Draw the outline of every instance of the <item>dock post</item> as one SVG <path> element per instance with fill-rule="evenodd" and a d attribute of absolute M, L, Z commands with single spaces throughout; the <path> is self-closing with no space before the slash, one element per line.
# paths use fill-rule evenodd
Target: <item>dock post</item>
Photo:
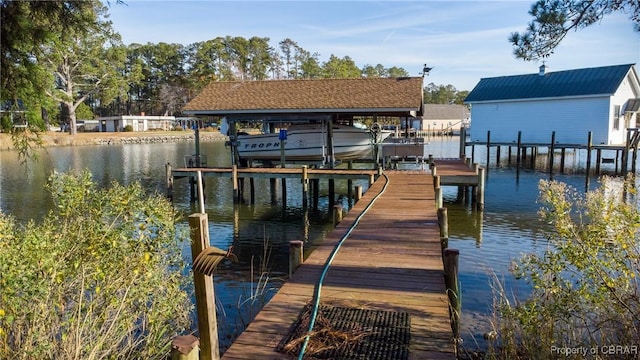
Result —
<path fill-rule="evenodd" d="M 168 199 L 173 200 L 173 191 L 174 179 L 172 173 L 172 165 L 168 162 L 165 166 L 166 181 L 167 191 L 167 195 Z"/>
<path fill-rule="evenodd" d="M 178 336 L 173 339 L 171 345 L 171 360 L 199 360 L 199 342 L 198 338 L 193 335 L 185 335 L 183 336 Z"/>
<path fill-rule="evenodd" d="M 434 174 L 433 178 L 434 184 L 434 189 L 437 188 L 441 187 L 441 181 L 440 176 L 435 176 Z"/>
<path fill-rule="evenodd" d="M 550 179 L 554 178 L 553 177 L 554 157 L 555 148 L 555 144 L 556 132 L 552 130 L 551 142 L 549 148 L 549 171 Z"/>
<path fill-rule="evenodd" d="M 622 176 L 626 176 L 628 171 L 628 165 L 629 155 L 631 144 L 631 133 L 628 128 L 627 131 L 627 136 L 625 144 L 625 147 L 622 153 L 621 170 L 621 174 Z"/>
<path fill-rule="evenodd" d="M 517 146 L 516 165 L 516 170 L 519 175 L 519 172 L 521 164 L 521 131 L 518 131 L 517 142 Z"/>
<path fill-rule="evenodd" d="M 448 248 L 444 250 L 444 265 L 446 289 L 448 296 L 450 308 L 450 318 L 453 335 L 456 348 L 456 354 L 458 351 L 458 344 L 460 337 L 460 320 L 461 310 L 460 293 L 458 275 L 459 250 Z"/>
<path fill-rule="evenodd" d="M 562 146 L 561 151 L 560 169 L 560 173 L 564 173 L 565 161 L 566 152 L 566 148 Z"/>
<path fill-rule="evenodd" d="M 302 169 L 302 200 L 303 208 L 306 208 L 308 204 L 308 188 L 309 184 L 308 171 L 308 166 L 303 164 Z"/>
<path fill-rule="evenodd" d="M 590 175 L 591 162 L 592 142 L 592 133 L 590 130 L 588 133 L 587 152 L 586 172 L 586 176 L 589 177 Z"/>
<path fill-rule="evenodd" d="M 442 188 L 439 186 L 435 188 L 436 210 L 442 207 L 443 205 L 443 201 Z"/>
<path fill-rule="evenodd" d="M 448 211 L 446 207 L 440 207 L 437 211 L 437 215 L 439 224 L 440 232 L 440 237 L 448 238 L 449 237 L 448 228 Z"/>
<path fill-rule="evenodd" d="M 485 181 L 485 169 L 481 167 L 478 172 L 478 184 L 476 189 L 477 193 L 476 202 L 477 200 L 477 208 L 480 212 L 484 210 L 484 203 Z"/>
<path fill-rule="evenodd" d="M 460 157 L 464 157 L 466 153 L 466 134 L 466 127 L 463 125 L 460 130 L 460 149 L 459 153 Z"/>
<path fill-rule="evenodd" d="M 601 156 L 602 149 L 598 148 L 597 150 L 596 148 L 596 166 L 595 171 L 596 175 L 600 175 L 601 171 L 600 165 L 602 160 L 602 154 Z"/>
<path fill-rule="evenodd" d="M 270 185 L 270 190 L 271 204 L 275 204 L 277 203 L 276 188 L 276 178 L 271 177 L 270 179 L 269 177 Z"/>
<path fill-rule="evenodd" d="M 200 359 L 205 360 L 215 360 L 219 359 L 218 333 L 217 329 L 215 295 L 212 276 L 193 271 L 198 327 L 200 338 L 201 349 L 200 354 Z M 210 246 L 209 235 L 208 217 L 207 214 L 200 213 L 198 214 L 193 214 L 189 216 L 189 224 L 192 235 L 191 247 L 192 259 L 194 259 L 205 249 Z"/>
<path fill-rule="evenodd" d="M 487 135 L 486 156 L 486 167 L 488 170 L 490 163 L 490 155 L 491 137 L 491 130 L 487 131 Z"/>
<path fill-rule="evenodd" d="M 355 202 L 359 201 L 362 197 L 363 193 L 362 190 L 362 186 L 360 185 L 356 185 L 355 188 Z"/>
<path fill-rule="evenodd" d="M 299 240 L 294 240 L 289 242 L 289 277 L 291 277 L 295 271 L 302 263 L 304 258 L 303 253 L 304 255 L 304 242 Z"/>
<path fill-rule="evenodd" d="M 238 181 L 239 183 L 238 174 L 238 168 L 236 164 L 232 165 L 232 175 L 233 197 L 235 201 L 239 201 L 239 188 Z"/>
<path fill-rule="evenodd" d="M 333 207 L 333 225 L 334 227 L 342 221 L 343 215 L 343 208 L 342 204 L 335 204 Z"/>

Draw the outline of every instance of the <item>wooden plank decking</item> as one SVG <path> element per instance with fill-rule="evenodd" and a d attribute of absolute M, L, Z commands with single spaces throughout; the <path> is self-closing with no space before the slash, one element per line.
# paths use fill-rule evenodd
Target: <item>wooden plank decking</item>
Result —
<path fill-rule="evenodd" d="M 471 167 L 462 159 L 434 159 L 431 165 L 431 169 L 434 176 L 440 176 L 440 185 L 466 185 L 473 186 L 478 185 L 479 179 L 477 170 Z"/>
<path fill-rule="evenodd" d="M 432 176 L 422 171 L 385 172 L 389 180 L 386 191 L 360 220 L 359 224 L 343 244 L 326 276 L 321 295 L 321 304 L 366 309 L 410 313 L 411 335 L 408 359 L 455 359 L 444 278 Z M 290 359 L 290 356 L 276 352 L 275 348 L 293 325 L 304 306 L 310 302 L 324 265 L 336 245 L 366 206 L 385 185 L 385 177 L 380 177 L 336 227 L 311 254 L 224 354 L 222 359 Z"/>

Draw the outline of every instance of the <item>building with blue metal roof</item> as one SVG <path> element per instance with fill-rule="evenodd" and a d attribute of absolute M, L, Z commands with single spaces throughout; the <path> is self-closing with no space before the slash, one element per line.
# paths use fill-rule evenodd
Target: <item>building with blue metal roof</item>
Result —
<path fill-rule="evenodd" d="M 464 102 L 471 105 L 471 141 L 486 141 L 489 133 L 492 143 L 515 143 L 520 131 L 522 143 L 549 144 L 554 131 L 556 144 L 586 144 L 590 132 L 593 144 L 623 144 L 626 140 L 627 128 L 636 127 L 640 120 L 637 115 L 640 104 L 640 83 L 634 64 L 609 66 L 550 72 L 545 64 L 540 67 L 538 73 L 531 74 L 483 78 L 468 95 Z"/>

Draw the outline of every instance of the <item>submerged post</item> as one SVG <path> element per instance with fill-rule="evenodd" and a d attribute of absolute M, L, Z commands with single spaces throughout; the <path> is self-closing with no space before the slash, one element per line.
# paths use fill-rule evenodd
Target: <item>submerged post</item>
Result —
<path fill-rule="evenodd" d="M 219 360 L 218 333 L 217 328 L 215 298 L 212 276 L 205 275 L 199 272 L 193 271 L 196 305 L 198 329 L 200 337 L 201 350 L 200 357 L 203 360 Z M 210 246 L 209 235 L 208 216 L 205 214 L 193 214 L 189 216 L 189 224 L 191 231 L 191 247 L 192 259 L 195 259 L 202 251 Z"/>
<path fill-rule="evenodd" d="M 199 360 L 199 340 L 195 336 L 191 335 L 186 335 L 184 336 L 178 336 L 173 339 L 171 345 L 171 360 Z"/>

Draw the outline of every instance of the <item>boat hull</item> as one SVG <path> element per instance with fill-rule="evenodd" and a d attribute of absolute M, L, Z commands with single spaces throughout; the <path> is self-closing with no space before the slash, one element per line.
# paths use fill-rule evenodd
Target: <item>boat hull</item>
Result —
<path fill-rule="evenodd" d="M 287 138 L 284 142 L 284 152 L 285 160 L 300 161 L 322 161 L 328 159 L 330 151 L 327 145 L 326 133 L 319 128 L 292 129 L 287 132 Z M 336 160 L 372 159 L 373 149 L 370 131 L 349 127 L 333 127 L 333 142 L 334 156 Z M 281 141 L 277 132 L 272 134 L 248 135 L 238 135 L 238 153 L 241 158 L 260 160 L 279 160 L 281 156 Z"/>

